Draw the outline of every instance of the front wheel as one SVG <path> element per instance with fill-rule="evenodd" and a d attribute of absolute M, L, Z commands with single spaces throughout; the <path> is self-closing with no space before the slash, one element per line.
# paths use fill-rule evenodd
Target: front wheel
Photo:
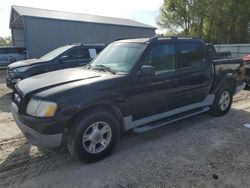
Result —
<path fill-rule="evenodd" d="M 115 146 L 117 142 L 119 135 L 118 121 L 111 113 L 104 111 L 93 111 L 93 112 L 85 114 L 84 117 L 77 118 L 69 132 L 68 139 L 67 143 L 68 149 L 73 156 L 77 159 L 81 161 L 89 163 L 90 162 L 94 162 L 102 159 L 106 157 L 111 153 Z"/>
<path fill-rule="evenodd" d="M 226 114 L 227 114 L 230 109 L 232 104 L 233 96 L 232 88 L 229 86 L 223 86 L 216 92 L 214 101 L 210 108 L 210 114 L 214 116 L 222 116 Z"/>

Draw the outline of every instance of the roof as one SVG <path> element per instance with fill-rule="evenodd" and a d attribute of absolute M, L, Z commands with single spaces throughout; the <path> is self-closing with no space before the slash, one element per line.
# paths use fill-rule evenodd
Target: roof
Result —
<path fill-rule="evenodd" d="M 202 40 L 198 37 L 192 36 L 181 36 L 175 35 L 177 36 L 172 35 L 174 36 L 157 36 L 149 38 L 143 38 L 127 39 L 121 39 L 116 41 L 119 42 L 128 42 L 143 43 L 156 41 L 167 40 L 200 40 L 198 41 Z"/>
<path fill-rule="evenodd" d="M 149 41 L 151 39 L 149 38 L 137 38 L 133 39 L 123 39 L 115 41 L 117 42 L 124 42 L 139 43 L 145 43 Z"/>
<path fill-rule="evenodd" d="M 121 25 L 125 26 L 138 27 L 155 29 L 155 27 L 150 26 L 146 24 L 138 22 L 133 20 L 120 18 L 107 17 L 87 14 L 77 13 L 67 12 L 52 10 L 43 9 L 27 7 L 13 5 L 12 8 L 13 9 L 21 16 L 26 16 L 42 18 L 46 18 L 63 20 L 74 21 L 86 22 L 95 23 L 107 24 L 116 25 Z"/>

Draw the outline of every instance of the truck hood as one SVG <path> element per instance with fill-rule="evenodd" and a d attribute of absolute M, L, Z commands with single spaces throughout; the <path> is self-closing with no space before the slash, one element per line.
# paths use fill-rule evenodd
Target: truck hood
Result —
<path fill-rule="evenodd" d="M 27 60 L 24 60 L 13 63 L 8 66 L 10 69 L 14 69 L 16 68 L 30 66 L 35 64 L 47 62 L 47 61 L 39 59 L 31 59 Z"/>
<path fill-rule="evenodd" d="M 55 71 L 43 74 L 42 74 L 28 78 L 21 81 L 17 84 L 17 88 L 21 91 L 23 95 L 36 91 L 41 91 L 65 84 L 66 84 L 83 80 L 91 79 L 99 77 L 103 76 L 102 75 L 102 74 L 96 71 L 80 68 L 69 68 L 71 69 L 67 69 Z"/>

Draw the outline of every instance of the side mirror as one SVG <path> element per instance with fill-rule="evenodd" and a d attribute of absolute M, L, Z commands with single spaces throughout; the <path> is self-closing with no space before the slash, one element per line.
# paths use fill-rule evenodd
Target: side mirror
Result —
<path fill-rule="evenodd" d="M 156 75 L 155 74 L 155 70 L 153 66 L 149 65 L 143 65 L 139 71 L 138 74 L 140 76 L 147 76 L 148 77 Z"/>
<path fill-rule="evenodd" d="M 60 62 L 62 62 L 62 63 L 66 61 L 67 59 L 68 61 L 68 56 L 66 55 L 60 57 Z"/>

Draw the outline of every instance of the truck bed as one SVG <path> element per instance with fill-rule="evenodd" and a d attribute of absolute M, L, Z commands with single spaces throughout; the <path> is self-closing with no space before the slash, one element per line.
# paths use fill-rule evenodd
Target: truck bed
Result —
<path fill-rule="evenodd" d="M 216 89 L 218 85 L 222 83 L 226 78 L 233 78 L 236 82 L 236 87 L 238 87 L 244 84 L 245 74 L 244 68 L 245 69 L 244 63 L 242 59 L 220 59 L 218 60 L 214 60 L 212 61 L 214 66 L 214 80 L 212 88 L 212 90 Z"/>

